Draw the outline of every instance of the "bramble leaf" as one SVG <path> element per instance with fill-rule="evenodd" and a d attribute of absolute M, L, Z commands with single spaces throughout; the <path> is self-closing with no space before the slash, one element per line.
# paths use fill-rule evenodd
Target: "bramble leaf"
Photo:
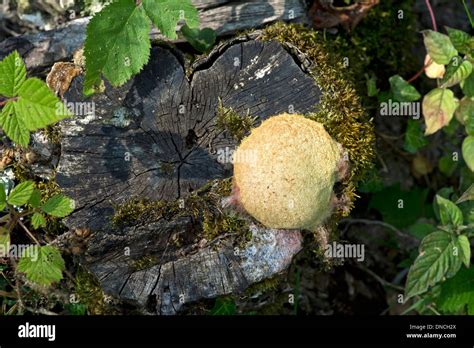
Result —
<path fill-rule="evenodd" d="M 19 206 L 26 204 L 29 200 L 34 190 L 34 182 L 30 181 L 25 181 L 19 184 L 20 185 L 15 186 L 8 196 L 8 200 L 7 200 L 9 204 Z"/>
<path fill-rule="evenodd" d="M 39 246 L 35 245 L 27 248 L 23 251 L 17 267 L 17 271 L 24 273 L 29 280 L 40 284 L 49 286 L 51 283 L 56 282 L 62 279 L 62 273 L 65 268 L 65 263 L 58 249 L 52 246 L 47 245 L 45 246 Z"/>
<path fill-rule="evenodd" d="M 9 101 L 4 107 L 0 116 L 0 125 L 11 139 L 20 145 L 27 146 L 29 142 L 29 132 L 38 130 L 72 115 L 58 98 L 53 93 L 44 82 L 36 78 L 31 78 L 26 80 L 18 91 L 18 99 L 15 101 Z"/>
<path fill-rule="evenodd" d="M 458 314 L 462 311 L 466 311 L 467 314 L 474 315 L 474 268 L 462 268 L 453 278 L 449 279 L 441 285 L 441 292 L 437 300 L 437 307 L 445 313 Z"/>
<path fill-rule="evenodd" d="M 31 218 L 31 223 L 34 229 L 39 229 L 37 228 L 42 227 L 46 226 L 46 221 L 44 215 L 36 212 L 36 213 L 33 214 Z"/>
<path fill-rule="evenodd" d="M 58 217 L 64 217 L 68 215 L 74 211 L 75 206 L 73 200 L 61 194 L 56 194 L 47 200 L 45 204 L 43 205 L 42 210 L 46 213 L 53 216 Z"/>
<path fill-rule="evenodd" d="M 177 23 L 181 20 L 184 20 L 188 28 L 198 28 L 199 24 L 199 18 L 197 10 L 192 4 L 190 0 L 143 0 L 143 6 L 147 14 L 154 24 L 160 31 L 164 35 L 170 39 L 177 39 L 176 30 Z"/>
<path fill-rule="evenodd" d="M 447 225 L 460 226 L 463 224 L 463 216 L 461 210 L 454 203 L 447 199 L 439 195 L 436 195 L 436 202 L 439 209 L 440 220 L 443 225 Z"/>
<path fill-rule="evenodd" d="M 11 98 L 17 96 L 19 90 L 26 78 L 26 67 L 17 51 L 13 51 L 13 52 L 3 59 L 0 63 L 0 95 Z"/>
<path fill-rule="evenodd" d="M 87 33 L 84 52 L 86 63 L 86 73 L 83 92 L 87 95 L 94 93 L 99 88 L 101 81 L 101 73 L 114 86 L 119 86 L 125 83 L 130 77 L 139 72 L 148 61 L 151 47 L 149 36 L 151 24 L 142 5 L 137 6 L 133 0 L 117 0 L 106 7 L 92 18 L 87 27 Z"/>
<path fill-rule="evenodd" d="M 447 65 L 445 76 L 441 79 L 441 83 L 440 87 L 443 88 L 451 87 L 459 83 L 471 75 L 472 71 L 472 65 L 469 61 L 465 60 L 464 61 L 458 56 L 452 57 L 452 59 L 448 66 Z"/>
<path fill-rule="evenodd" d="M 474 48 L 474 41 L 469 34 L 463 31 L 456 29 L 451 28 L 449 27 L 445 27 L 449 37 L 454 47 L 460 52 L 465 54 L 469 53 L 472 48 Z"/>
<path fill-rule="evenodd" d="M 412 119 L 408 119 L 407 128 L 405 134 L 405 141 L 404 146 L 405 150 L 411 153 L 415 153 L 421 148 L 428 144 L 428 140 L 424 135 L 419 122 Z"/>
<path fill-rule="evenodd" d="M 187 25 L 184 25 L 181 29 L 182 33 L 189 43 L 197 50 L 202 53 L 208 51 L 214 44 L 216 39 L 216 35 L 215 31 L 209 28 L 205 28 L 201 30 L 197 28 L 191 28 Z"/>

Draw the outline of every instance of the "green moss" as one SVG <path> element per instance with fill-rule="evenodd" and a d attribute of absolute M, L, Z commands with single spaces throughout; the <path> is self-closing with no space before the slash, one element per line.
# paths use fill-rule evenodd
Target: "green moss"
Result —
<path fill-rule="evenodd" d="M 140 199 L 133 199 L 120 205 L 115 206 L 115 213 L 112 219 L 113 223 L 117 226 L 129 226 L 141 221 L 152 221 L 161 218 L 170 219 L 190 215 L 196 220 L 196 224 L 200 232 L 200 237 L 210 241 L 220 235 L 227 234 L 232 234 L 237 236 L 236 240 L 239 246 L 245 245 L 251 235 L 246 221 L 235 213 L 226 211 L 221 208 L 221 198 L 231 194 L 232 181 L 231 177 L 223 180 L 215 180 L 211 181 L 182 200 L 174 201 L 155 201 Z M 182 242 L 178 236 L 172 242 L 179 247 Z"/>
<path fill-rule="evenodd" d="M 62 139 L 60 127 L 59 125 L 50 125 L 45 128 L 43 132 L 50 143 L 55 144 L 60 144 Z"/>
<path fill-rule="evenodd" d="M 94 315 L 108 314 L 106 306 L 104 299 L 104 294 L 97 279 L 83 267 L 79 267 L 79 268 L 76 274 L 76 281 L 75 290 L 79 301 L 87 306 L 88 313 Z"/>
<path fill-rule="evenodd" d="M 133 261 L 131 265 L 131 268 L 135 271 L 143 270 L 151 267 L 157 264 L 158 259 L 157 261 L 156 257 L 149 256 L 145 256 L 141 258 Z"/>
<path fill-rule="evenodd" d="M 244 296 L 248 296 L 250 297 L 258 295 L 264 294 L 270 291 L 274 291 L 278 289 L 279 285 L 283 280 L 283 276 L 282 275 L 278 275 L 273 277 L 272 277 L 253 284 L 246 289 L 244 293 Z"/>
<path fill-rule="evenodd" d="M 353 72 L 345 67 L 341 56 L 328 45 L 323 33 L 308 29 L 300 25 L 287 25 L 278 23 L 265 29 L 262 39 L 267 40 L 275 40 L 280 42 L 284 45 L 288 43 L 297 47 L 310 59 L 313 64 L 311 68 L 311 74 L 322 92 L 322 96 L 319 104 L 315 105 L 315 111 L 307 114 L 307 117 L 323 124 L 330 135 L 343 146 L 348 153 L 350 164 L 350 173 L 343 183 L 343 187 L 340 194 L 348 198 L 349 209 L 356 197 L 355 186 L 359 180 L 363 178 L 368 168 L 373 165 L 375 136 L 372 122 L 363 106 L 353 80 Z M 344 216 L 348 214 L 350 209 L 337 211 L 337 215 Z"/>
<path fill-rule="evenodd" d="M 216 118 L 217 118 L 217 128 L 223 131 L 226 131 L 232 136 L 239 142 L 247 135 L 255 124 L 257 117 L 251 117 L 248 113 L 244 116 L 240 115 L 231 108 L 223 106 L 222 101 L 219 99 Z"/>

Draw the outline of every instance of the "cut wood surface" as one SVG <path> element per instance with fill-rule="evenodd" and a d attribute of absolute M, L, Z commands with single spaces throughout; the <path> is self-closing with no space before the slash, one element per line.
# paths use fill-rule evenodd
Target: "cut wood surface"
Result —
<path fill-rule="evenodd" d="M 98 278 L 105 291 L 124 300 L 133 301 L 152 313 L 175 314 L 185 303 L 241 291 L 251 284 L 273 276 L 287 268 L 292 258 L 302 248 L 300 231 L 271 230 L 250 221 L 251 240 L 236 248 L 236 237 L 223 235 L 209 241 L 200 239 L 199 232 L 202 227 L 184 204 L 180 216 L 146 221 L 139 225 L 118 229 L 109 222 L 115 206 L 136 197 L 154 200 L 174 201 L 187 197 L 205 184 L 232 176 L 232 164 L 219 161 L 218 154 L 235 149 L 236 140 L 216 125 L 216 114 L 219 102 L 241 114 L 257 117 L 257 124 L 267 118 L 294 108 L 294 112 L 303 113 L 313 110 L 321 95 L 320 90 L 303 66 L 303 62 L 279 43 L 259 40 L 257 33 L 221 44 L 208 57 L 197 62 L 186 76 L 180 53 L 163 47 L 153 47 L 150 61 L 143 71 L 121 88 L 107 87 L 105 93 L 84 100 L 82 96 L 82 75 L 76 78 L 64 98 L 85 109 L 93 105 L 94 111 L 62 122 L 62 152 L 56 181 L 76 202 L 76 211 L 65 221 L 69 228 L 88 227 L 94 231 L 86 259 L 86 265 Z M 145 258 L 153 261 L 143 269 L 137 269 L 136 263 Z M 170 242 L 185 235 L 182 245 Z"/>
<path fill-rule="evenodd" d="M 307 10 L 303 0 L 219 0 L 192 0 L 198 9 L 202 28 L 207 27 L 214 29 L 218 36 L 231 35 L 238 31 L 261 27 L 266 24 L 279 20 L 294 22 L 301 22 L 308 23 Z M 58 61 L 69 60 L 75 51 L 81 48 L 84 43 L 86 26 L 91 18 L 87 17 L 68 22 L 64 27 L 49 31 L 14 37 L 0 42 L 0 60 L 14 50 L 18 50 L 24 59 L 28 69 L 40 72 Z M 151 39 L 164 39 L 156 28 L 151 31 Z"/>

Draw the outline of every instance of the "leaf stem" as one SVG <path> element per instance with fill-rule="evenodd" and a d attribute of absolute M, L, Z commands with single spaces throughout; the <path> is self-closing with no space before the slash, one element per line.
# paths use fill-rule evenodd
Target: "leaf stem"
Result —
<path fill-rule="evenodd" d="M 437 25 L 433 10 L 429 0 L 425 0 L 426 4 L 427 7 L 430 14 L 431 19 L 434 31 L 438 31 Z"/>
<path fill-rule="evenodd" d="M 18 222 L 23 229 L 25 230 L 28 235 L 36 244 L 40 246 L 40 243 L 29 230 L 23 223 L 22 221 L 18 219 Z"/>
<path fill-rule="evenodd" d="M 472 28 L 474 28 L 474 22 L 470 13 L 469 7 L 468 9 L 466 2 L 464 1 L 466 0 L 462 0 L 464 7 L 465 10 L 468 18 L 470 22 Z"/>

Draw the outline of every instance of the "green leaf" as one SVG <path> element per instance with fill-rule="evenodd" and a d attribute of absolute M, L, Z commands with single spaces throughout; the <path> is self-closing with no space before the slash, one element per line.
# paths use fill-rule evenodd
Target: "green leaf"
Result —
<path fill-rule="evenodd" d="M 463 62 L 462 57 L 456 56 L 451 59 L 449 64 L 446 69 L 446 72 L 440 82 L 441 83 L 440 88 L 446 88 L 451 87 L 459 83 L 471 75 L 472 71 L 472 65 L 469 61 L 465 60 Z"/>
<path fill-rule="evenodd" d="M 45 246 L 39 246 L 35 245 L 29 247 L 24 250 L 18 264 L 17 269 L 18 271 L 26 274 L 27 279 L 36 283 L 48 286 L 53 282 L 57 282 L 62 279 L 62 273 L 65 268 L 65 263 L 58 249 L 52 246 L 47 245 Z"/>
<path fill-rule="evenodd" d="M 75 207 L 73 200 L 61 194 L 56 194 L 47 200 L 42 209 L 46 213 L 53 216 L 58 217 L 64 217 L 72 213 Z"/>
<path fill-rule="evenodd" d="M 373 194 L 369 202 L 369 209 L 374 209 L 382 213 L 383 221 L 400 229 L 405 228 L 415 223 L 421 217 L 432 217 L 434 213 L 431 204 L 427 203 L 428 190 L 416 187 L 409 191 L 402 191 L 399 184 L 396 184 Z"/>
<path fill-rule="evenodd" d="M 389 81 L 391 86 L 391 90 L 395 99 L 400 102 L 410 102 L 418 100 L 421 96 L 417 90 L 400 76 L 395 74 L 394 76 L 390 77 Z"/>
<path fill-rule="evenodd" d="M 443 312 L 449 314 L 462 314 L 465 312 L 470 315 L 474 315 L 474 268 L 465 269 L 463 266 L 455 276 L 445 282 L 441 286 L 441 292 L 437 300 L 437 307 Z"/>
<path fill-rule="evenodd" d="M 147 14 L 163 35 L 173 40 L 177 38 L 176 29 L 177 24 L 180 20 L 184 20 L 186 24 L 189 28 L 197 28 L 199 25 L 199 17 L 197 9 L 192 4 L 190 0 L 143 0 L 143 6 Z"/>
<path fill-rule="evenodd" d="M 15 142 L 23 146 L 27 146 L 29 142 L 29 132 L 22 118 L 18 116 L 15 107 L 16 103 L 9 101 L 5 106 L 0 114 L 0 125 L 3 129 L 8 137 Z"/>
<path fill-rule="evenodd" d="M 0 115 L 0 125 L 11 139 L 22 146 L 27 146 L 29 142 L 29 131 L 34 131 L 47 126 L 68 117 L 72 116 L 64 105 L 47 86 L 44 82 L 36 78 L 30 78 L 24 82 L 18 92 L 18 100 L 8 102 Z"/>
<path fill-rule="evenodd" d="M 471 128 L 470 124 L 474 122 L 474 98 L 465 97 L 461 99 L 461 100 L 458 107 L 455 112 L 455 116 L 458 121 L 463 125 L 467 127 Z"/>
<path fill-rule="evenodd" d="M 31 223 L 34 229 L 39 229 L 37 228 L 42 227 L 46 226 L 46 221 L 44 215 L 40 213 L 36 212 L 32 215 L 31 222 Z"/>
<path fill-rule="evenodd" d="M 41 204 L 41 194 L 40 190 L 36 189 L 35 188 L 30 198 L 29 203 L 33 208 L 40 208 Z"/>
<path fill-rule="evenodd" d="M 445 28 L 452 43 L 455 48 L 456 49 L 460 52 L 465 54 L 469 53 L 472 48 L 471 46 L 472 44 L 471 36 L 467 33 L 463 31 L 456 29 L 451 28 L 449 27 L 445 27 Z"/>
<path fill-rule="evenodd" d="M 463 223 L 463 215 L 460 209 L 454 203 L 447 199 L 439 195 L 436 195 L 436 202 L 438 206 L 439 210 L 440 218 L 442 224 L 445 225 L 461 226 Z"/>
<path fill-rule="evenodd" d="M 4 185 L 1 182 L 0 185 L 0 211 L 4 209 L 6 206 L 6 197 Z"/>
<path fill-rule="evenodd" d="M 449 177 L 453 174 L 457 167 L 458 163 L 458 162 L 453 160 L 452 156 L 448 155 L 445 155 L 439 159 L 438 164 L 439 169 L 442 173 L 448 177 Z"/>
<path fill-rule="evenodd" d="M 26 69 L 25 65 L 17 51 L 14 51 L 6 57 L 0 62 L 0 95 L 11 98 L 17 96 L 19 90 L 26 78 Z"/>
<path fill-rule="evenodd" d="M 462 146 L 462 151 L 463 157 L 466 163 L 470 170 L 474 172 L 474 136 L 470 135 L 464 139 Z"/>
<path fill-rule="evenodd" d="M 458 238 L 458 242 L 461 250 L 462 252 L 462 260 L 466 267 L 470 267 L 471 252 L 471 248 L 469 240 L 465 235 L 460 235 Z"/>
<path fill-rule="evenodd" d="M 91 94 L 98 89 L 101 83 L 101 73 L 114 86 L 120 86 L 130 79 L 133 75 L 138 73 L 148 61 L 151 47 L 149 36 L 151 24 L 142 6 L 136 6 L 134 1 L 128 0 L 117 0 L 105 8 L 91 19 L 87 27 L 87 32 L 84 53 L 86 61 L 86 73 L 84 85 L 84 93 Z"/>
<path fill-rule="evenodd" d="M 428 139 L 424 136 L 423 131 L 419 122 L 410 118 L 408 119 L 407 128 L 405 134 L 405 140 L 404 149 L 411 153 L 415 153 L 421 148 L 428 144 Z"/>
<path fill-rule="evenodd" d="M 215 31 L 209 28 L 205 28 L 201 30 L 197 28 L 191 28 L 185 24 L 181 29 L 182 33 L 189 43 L 198 51 L 202 53 L 207 52 L 214 44 L 216 40 L 216 35 Z"/>
<path fill-rule="evenodd" d="M 437 32 L 430 30 L 426 30 L 422 32 L 424 37 L 424 43 L 429 55 L 436 63 L 445 65 L 449 63 L 452 57 L 456 56 L 458 52 L 453 45 L 450 39 L 447 35 Z"/>
<path fill-rule="evenodd" d="M 210 312 L 211 315 L 234 315 L 236 312 L 236 307 L 235 303 L 233 299 L 228 297 L 224 297 L 222 298 L 217 298 L 213 307 Z"/>
<path fill-rule="evenodd" d="M 425 135 L 430 135 L 442 128 L 450 122 L 458 105 L 458 101 L 454 96 L 453 92 L 449 89 L 435 88 L 424 97 L 422 105 L 426 126 Z"/>
<path fill-rule="evenodd" d="M 436 229 L 432 224 L 426 223 L 417 223 L 407 228 L 407 232 L 418 239 L 421 240 L 431 233 L 435 231 Z"/>
<path fill-rule="evenodd" d="M 466 79 L 461 82 L 461 87 L 463 92 L 465 96 L 470 97 L 474 97 L 474 75 L 472 72 Z"/>
<path fill-rule="evenodd" d="M 377 79 L 374 73 L 371 73 L 371 75 L 365 74 L 367 91 L 367 95 L 370 97 L 378 96 L 379 90 L 377 87 Z"/>
<path fill-rule="evenodd" d="M 458 204 L 467 201 L 474 201 L 474 184 L 471 184 L 471 185 L 461 196 L 456 202 L 456 204 Z"/>
<path fill-rule="evenodd" d="M 405 290 L 406 298 L 407 299 L 425 292 L 431 287 L 440 282 L 444 277 L 453 276 L 460 269 L 462 262 L 458 254 L 457 257 L 455 251 L 460 249 L 457 240 L 453 240 L 453 235 L 440 231 L 436 231 L 424 238 L 419 249 L 420 253 L 409 271 Z"/>
<path fill-rule="evenodd" d="M 8 197 L 8 202 L 10 205 L 21 206 L 27 203 L 29 200 L 34 190 L 34 182 L 30 181 L 25 181 L 13 188 Z"/>

